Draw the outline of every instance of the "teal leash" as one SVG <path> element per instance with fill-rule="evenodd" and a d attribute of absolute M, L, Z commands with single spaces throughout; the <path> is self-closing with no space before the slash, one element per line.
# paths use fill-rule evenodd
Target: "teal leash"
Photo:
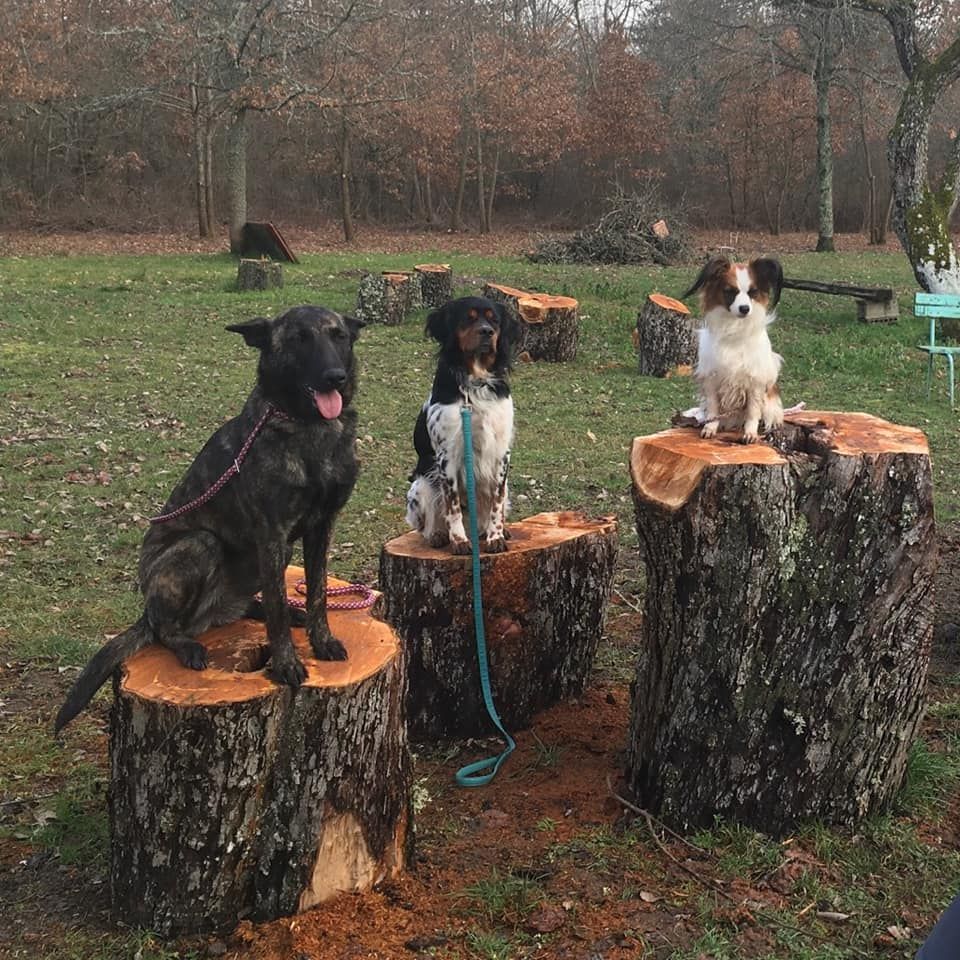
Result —
<path fill-rule="evenodd" d="M 461 409 L 466 485 L 472 560 L 473 598 L 474 621 L 478 662 L 483 698 L 489 717 L 505 739 L 506 749 L 498 755 L 466 765 L 456 772 L 455 780 L 461 787 L 477 787 L 486 785 L 495 777 L 502 764 L 515 748 L 515 742 L 503 725 L 494 704 L 491 691 L 488 659 L 483 620 L 478 524 L 477 518 L 470 407 L 464 404 Z"/>

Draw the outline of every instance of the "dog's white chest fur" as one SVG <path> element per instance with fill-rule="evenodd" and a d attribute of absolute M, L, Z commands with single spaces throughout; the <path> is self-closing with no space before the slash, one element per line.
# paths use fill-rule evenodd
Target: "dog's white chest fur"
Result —
<path fill-rule="evenodd" d="M 704 319 L 705 327 L 699 331 L 699 345 L 696 377 L 735 382 L 745 385 L 751 382 L 756 383 L 764 389 L 776 383 L 780 372 L 781 358 L 773 350 L 767 331 L 768 318 L 758 321 L 727 321 L 721 316 L 714 318 L 708 314 Z"/>

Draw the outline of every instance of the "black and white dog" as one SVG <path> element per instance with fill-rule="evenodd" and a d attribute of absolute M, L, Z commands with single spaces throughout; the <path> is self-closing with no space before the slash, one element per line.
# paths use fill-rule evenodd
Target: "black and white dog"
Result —
<path fill-rule="evenodd" d="M 484 298 L 468 297 L 451 301 L 429 314 L 425 331 L 441 344 L 432 390 L 416 421 L 413 439 L 418 458 L 407 497 L 407 521 L 433 548 L 449 545 L 453 554 L 468 554 L 471 548 L 464 524 L 466 493 L 461 407 L 470 406 L 478 530 L 487 554 L 506 551 L 504 520 L 508 509 L 507 479 L 513 431 L 513 405 L 508 380 L 515 323 L 503 306 Z"/>

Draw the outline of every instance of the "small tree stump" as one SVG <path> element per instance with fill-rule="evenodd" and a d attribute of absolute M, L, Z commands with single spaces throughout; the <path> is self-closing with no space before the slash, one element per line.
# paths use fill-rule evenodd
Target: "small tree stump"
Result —
<path fill-rule="evenodd" d="M 636 672 L 627 776 L 639 803 L 678 828 L 710 825 L 718 814 L 778 836 L 809 816 L 850 825 L 887 804 L 902 784 L 910 745 L 920 721 L 931 642 L 935 548 L 930 458 L 923 433 L 863 414 L 806 412 L 788 416 L 782 448 L 701 439 L 695 429 L 675 429 L 634 440 L 631 461 L 637 531 L 648 575 L 642 653 Z"/>
<path fill-rule="evenodd" d="M 281 263 L 268 260 L 241 259 L 239 264 L 237 280 L 237 290 L 242 291 L 255 290 L 259 291 L 283 287 L 283 276 Z"/>
<path fill-rule="evenodd" d="M 359 286 L 356 313 L 357 318 L 366 323 L 381 323 L 387 325 L 399 325 L 404 322 L 411 311 L 418 308 L 422 302 L 419 289 L 419 284 L 414 281 L 414 276 L 411 272 L 395 271 L 393 272 L 373 273 L 364 275 Z"/>
<path fill-rule="evenodd" d="M 677 372 L 689 373 L 697 359 L 697 334 L 689 309 L 680 301 L 658 294 L 650 294 L 638 315 L 637 322 L 637 348 L 639 373 L 646 376 L 665 377 Z"/>
<path fill-rule="evenodd" d="M 518 353 L 526 353 L 530 360 L 542 360 L 558 362 L 571 361 L 576 357 L 579 336 L 578 303 L 574 298 L 524 291 L 496 284 L 489 283 L 484 286 L 483 295 L 489 299 L 506 305 L 511 314 L 520 326 L 521 332 L 516 348 Z"/>
<path fill-rule="evenodd" d="M 262 668 L 268 656 L 264 624 L 244 619 L 201 636 L 212 664 L 203 672 L 183 668 L 168 649 L 152 645 L 129 659 L 115 679 L 110 738 L 111 891 L 114 916 L 125 923 L 143 926 L 166 936 L 231 928 L 241 919 L 267 920 L 304 910 L 345 890 L 361 890 L 402 871 L 410 854 L 409 760 L 403 713 L 403 660 L 395 634 L 367 611 L 330 611 L 331 629 L 349 650 L 344 663 L 313 660 L 303 629 L 294 629 L 295 643 L 309 675 L 297 693 L 272 681 Z M 302 571 L 288 570 L 290 591 Z"/>
<path fill-rule="evenodd" d="M 527 726 L 536 712 L 563 698 L 581 692 L 587 681 L 602 631 L 617 549 L 616 522 L 612 517 L 590 520 L 574 512 L 540 514 L 508 526 L 510 537 L 507 553 L 481 556 L 485 630 L 495 704 L 506 726 L 516 729 Z M 408 720 L 411 737 L 418 739 L 488 735 L 494 731 L 482 700 L 473 621 L 471 559 L 428 547 L 416 531 L 387 542 L 380 556 L 380 583 L 385 595 L 385 615 L 403 639 L 408 673 Z"/>
<path fill-rule="evenodd" d="M 450 264 L 423 264 L 415 266 L 414 271 L 419 283 L 421 293 L 422 305 L 429 308 L 441 306 L 452 298 L 452 272 Z"/>

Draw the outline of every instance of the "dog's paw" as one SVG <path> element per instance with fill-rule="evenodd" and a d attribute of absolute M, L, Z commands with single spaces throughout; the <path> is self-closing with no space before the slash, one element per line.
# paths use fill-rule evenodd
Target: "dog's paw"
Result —
<path fill-rule="evenodd" d="M 705 423 L 700 432 L 700 438 L 709 439 L 715 436 L 719 427 L 719 422 L 715 420 Z"/>
<path fill-rule="evenodd" d="M 311 647 L 315 657 L 319 660 L 328 661 L 343 661 L 348 659 L 347 651 L 343 644 L 331 635 L 329 637 L 321 639 L 310 639 Z"/>
<path fill-rule="evenodd" d="M 753 444 L 757 442 L 759 438 L 757 431 L 744 431 L 740 441 L 743 444 Z"/>
<path fill-rule="evenodd" d="M 301 686 L 307 675 L 305 667 L 291 648 L 290 653 L 282 656 L 273 655 L 269 667 L 269 673 L 275 680 L 296 690 Z"/>
<path fill-rule="evenodd" d="M 506 552 L 507 546 L 505 539 L 501 536 L 496 538 L 488 539 L 484 542 L 483 548 L 484 552 L 490 554 L 496 554 Z"/>
<path fill-rule="evenodd" d="M 450 552 L 455 555 L 467 555 L 471 553 L 471 545 L 469 540 L 450 540 Z"/>
<path fill-rule="evenodd" d="M 175 654 L 182 665 L 190 669 L 197 670 L 202 670 L 206 668 L 208 663 L 206 647 L 199 643 L 194 641 L 190 641 L 179 645 L 174 649 Z"/>

